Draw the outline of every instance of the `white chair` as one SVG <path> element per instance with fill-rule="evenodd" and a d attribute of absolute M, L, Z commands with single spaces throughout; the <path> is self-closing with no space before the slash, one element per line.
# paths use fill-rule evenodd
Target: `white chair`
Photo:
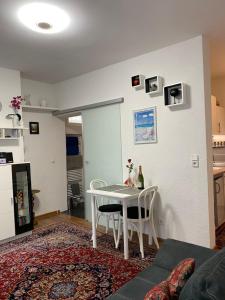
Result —
<path fill-rule="evenodd" d="M 153 211 L 158 187 L 153 186 L 143 190 L 138 197 L 138 206 L 132 206 L 127 208 L 127 215 L 128 227 L 130 224 L 131 233 L 129 237 L 130 241 L 132 239 L 133 229 L 137 230 L 138 237 L 140 246 L 140 250 L 142 258 L 144 258 L 143 235 L 143 230 L 144 224 L 148 223 L 151 230 L 149 230 L 149 245 L 152 238 L 152 236 L 157 248 L 159 249 L 159 246 L 157 238 L 155 229 Z M 118 235 L 116 243 L 116 248 L 118 248 L 121 232 L 122 214 L 121 210 L 121 216 L 119 220 L 118 231 Z M 150 234 L 152 229 L 152 235 Z"/>
<path fill-rule="evenodd" d="M 122 210 L 122 205 L 117 203 L 112 203 L 108 198 L 101 196 L 96 196 L 96 228 L 97 228 L 99 221 L 102 216 L 106 218 L 106 233 L 108 233 L 110 220 L 112 220 L 113 229 L 113 233 L 115 245 L 116 245 L 117 240 L 116 231 L 116 227 L 115 225 L 116 221 L 119 222 L 120 216 L 120 214 Z M 103 180 L 97 179 L 93 179 L 90 184 L 90 188 L 91 190 L 95 190 L 99 188 L 107 186 L 108 184 Z"/>

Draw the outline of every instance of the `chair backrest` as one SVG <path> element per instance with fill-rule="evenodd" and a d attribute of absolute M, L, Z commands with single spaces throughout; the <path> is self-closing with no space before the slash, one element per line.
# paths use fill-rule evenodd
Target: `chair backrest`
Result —
<path fill-rule="evenodd" d="M 99 179 L 93 179 L 90 183 L 90 189 L 93 190 L 103 187 L 107 186 L 108 185 L 106 181 Z M 105 197 L 99 196 L 97 197 L 96 198 L 96 202 L 97 208 L 102 205 L 107 204 L 108 204 L 108 199 Z"/>
<path fill-rule="evenodd" d="M 141 207 L 145 208 L 144 209 L 144 217 L 145 219 L 149 219 L 153 218 L 153 215 L 154 205 L 158 188 L 157 186 L 152 186 L 143 190 L 139 195 L 138 199 L 138 203 L 139 219 L 141 219 Z"/>

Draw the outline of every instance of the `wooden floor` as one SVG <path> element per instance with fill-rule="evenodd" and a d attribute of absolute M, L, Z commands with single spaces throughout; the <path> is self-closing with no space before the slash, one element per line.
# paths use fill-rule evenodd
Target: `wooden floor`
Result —
<path fill-rule="evenodd" d="M 49 216 L 43 217 L 40 219 L 38 219 L 38 224 L 34 226 L 36 227 L 34 228 L 40 228 L 46 226 L 64 222 L 87 228 L 91 230 L 91 223 L 83 219 L 68 215 L 61 213 L 58 214 L 54 216 Z M 105 233 L 105 227 L 99 225 L 97 229 L 98 232 Z M 146 235 L 144 235 L 144 243 L 147 247 L 148 243 L 148 236 Z M 133 240 L 138 242 L 138 239 L 136 234 L 134 232 Z M 159 239 L 158 240 L 160 246 L 161 246 L 163 242 L 163 240 Z M 150 246 L 156 249 L 156 247 L 154 244 Z M 108 232 L 110 233 L 108 234 L 112 234 L 112 230 Z"/>
<path fill-rule="evenodd" d="M 40 228 L 44 226 L 51 225 L 64 222 L 71 224 L 79 225 L 83 227 L 90 228 L 91 230 L 91 223 L 83 219 L 68 215 L 61 213 L 58 214 L 54 216 L 49 216 L 43 217 L 40 219 L 38 219 L 38 224 L 34 226 L 36 227 L 34 228 Z"/>

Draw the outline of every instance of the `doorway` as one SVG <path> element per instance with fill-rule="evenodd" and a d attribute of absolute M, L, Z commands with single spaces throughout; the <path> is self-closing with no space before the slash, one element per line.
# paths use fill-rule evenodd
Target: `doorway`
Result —
<path fill-rule="evenodd" d="M 75 217 L 81 218 L 85 218 L 85 208 L 84 201 L 85 203 L 84 190 L 83 162 L 83 137 L 82 122 L 82 118 L 81 114 L 76 114 L 75 116 L 71 116 L 66 119 L 66 150 L 67 172 L 67 205 L 68 209 L 65 213 Z"/>
<path fill-rule="evenodd" d="M 214 211 L 215 217 L 216 239 L 216 245 L 220 248 L 225 246 L 225 87 L 225 77 L 217 77 L 212 79 L 211 86 L 212 86 L 211 97 L 212 126 L 212 136 L 213 158 L 213 169 L 214 191 Z"/>
<path fill-rule="evenodd" d="M 67 172 L 68 194 L 68 209 L 66 213 L 77 217 L 81 217 L 91 222 L 91 205 L 90 196 L 85 193 L 90 187 L 91 180 L 96 179 L 104 179 L 108 184 L 121 183 L 123 178 L 122 173 L 122 154 L 121 131 L 121 116 L 120 107 L 121 99 L 118 99 L 118 101 L 112 100 L 112 104 L 103 105 L 95 107 L 91 105 L 86 107 L 83 110 L 72 117 L 70 111 L 70 117 L 66 115 L 66 135 L 69 144 L 71 142 L 74 148 L 74 137 L 78 138 L 79 151 L 77 150 L 75 155 L 69 151 L 67 158 Z M 74 194 L 71 183 L 76 182 L 76 187 L 79 180 L 80 196 L 78 200 L 77 197 L 77 193 Z M 74 206 L 70 206 L 71 202 L 75 204 Z M 76 155 L 78 151 L 80 155 Z M 73 196 L 77 199 L 74 200 Z M 100 224 L 104 225 L 101 221 Z"/>

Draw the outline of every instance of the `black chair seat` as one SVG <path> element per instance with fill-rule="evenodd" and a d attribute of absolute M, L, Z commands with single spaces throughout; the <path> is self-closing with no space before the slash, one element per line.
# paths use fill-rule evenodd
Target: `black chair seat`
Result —
<path fill-rule="evenodd" d="M 105 205 L 99 206 L 98 210 L 101 212 L 106 212 L 110 213 L 111 212 L 121 212 L 122 209 L 122 205 L 118 204 L 109 204 Z"/>
<path fill-rule="evenodd" d="M 138 206 L 131 206 L 133 207 L 128 207 L 127 210 L 127 218 L 130 219 L 137 219 L 139 218 L 138 211 Z M 144 218 L 145 218 L 145 210 L 142 206 L 141 208 L 141 217 Z M 147 215 L 146 217 L 150 216 L 149 215 L 149 210 L 147 210 Z M 123 216 L 123 211 L 121 211 L 121 216 Z"/>

